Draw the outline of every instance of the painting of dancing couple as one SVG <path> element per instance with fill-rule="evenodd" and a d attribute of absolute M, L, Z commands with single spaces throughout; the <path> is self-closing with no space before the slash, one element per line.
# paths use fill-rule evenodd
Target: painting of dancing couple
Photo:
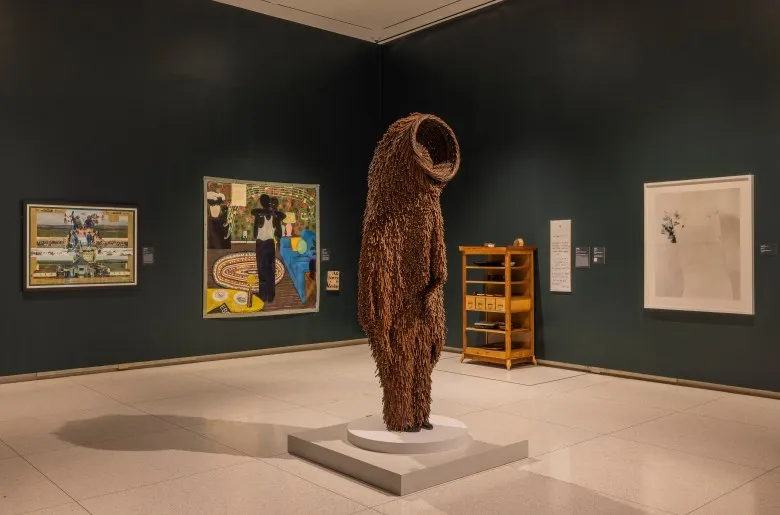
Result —
<path fill-rule="evenodd" d="M 319 225 L 319 185 L 288 184 L 205 177 L 203 205 L 204 213 L 204 262 L 203 315 L 207 318 L 223 318 L 274 315 L 319 311 L 318 247 Z"/>

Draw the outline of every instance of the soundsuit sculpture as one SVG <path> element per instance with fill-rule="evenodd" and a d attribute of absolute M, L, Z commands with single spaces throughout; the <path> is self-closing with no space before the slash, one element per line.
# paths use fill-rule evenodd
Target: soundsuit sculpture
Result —
<path fill-rule="evenodd" d="M 360 323 L 367 335 L 383 392 L 383 417 L 387 429 L 393 431 L 418 431 L 422 428 L 430 429 L 431 375 L 445 341 L 445 316 L 442 289 L 447 277 L 446 259 L 440 198 L 441 190 L 459 169 L 460 152 L 457 140 L 451 128 L 436 116 L 415 113 L 392 124 L 378 144 L 369 169 L 367 203 L 364 216 L 359 271 L 358 306 Z"/>

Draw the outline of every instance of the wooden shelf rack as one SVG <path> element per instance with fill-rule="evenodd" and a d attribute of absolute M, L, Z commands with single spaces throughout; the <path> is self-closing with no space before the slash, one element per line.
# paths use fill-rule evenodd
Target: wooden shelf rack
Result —
<path fill-rule="evenodd" d="M 461 246 L 463 295 L 463 347 L 461 362 L 467 359 L 502 364 L 509 370 L 516 363 L 529 361 L 536 365 L 534 349 L 534 254 L 536 246 L 508 247 Z M 476 322 L 495 324 L 495 328 L 485 327 L 474 327 Z M 503 323 L 503 328 L 499 327 L 498 323 Z"/>

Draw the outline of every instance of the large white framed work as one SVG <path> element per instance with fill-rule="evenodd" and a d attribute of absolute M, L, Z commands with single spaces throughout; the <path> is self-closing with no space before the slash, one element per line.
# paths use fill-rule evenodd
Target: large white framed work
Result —
<path fill-rule="evenodd" d="M 754 315 L 753 185 L 753 175 L 652 183 L 644 185 L 644 308 L 651 309 L 694 311 Z"/>

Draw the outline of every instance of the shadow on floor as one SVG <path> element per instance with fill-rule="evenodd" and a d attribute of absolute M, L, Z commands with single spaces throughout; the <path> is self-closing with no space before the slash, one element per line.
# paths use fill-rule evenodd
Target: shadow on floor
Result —
<path fill-rule="evenodd" d="M 261 458 L 275 456 L 286 452 L 287 434 L 305 431 L 310 428 L 274 424 L 219 420 L 196 417 L 186 417 L 170 415 L 107 415 L 95 418 L 68 422 L 56 431 L 56 436 L 61 440 L 77 446 L 101 450 L 124 451 L 138 451 L 175 450 L 234 455 L 247 455 Z M 178 442 L 154 436 L 170 430 L 192 428 L 198 426 L 198 431 L 192 431 L 193 435 L 202 437 L 220 446 L 205 446 L 197 439 L 185 439 Z M 161 429 L 149 430 L 143 427 L 161 420 L 173 425 L 166 428 L 161 425 Z M 209 435 L 214 433 L 228 435 L 223 442 Z M 127 428 L 139 428 L 135 434 Z"/>
<path fill-rule="evenodd" d="M 286 461 L 304 461 L 321 473 L 325 472 L 388 496 L 388 502 L 397 497 L 360 481 L 312 462 L 286 454 L 287 435 L 312 429 L 303 427 L 167 415 L 109 415 L 90 419 L 67 422 L 55 434 L 63 441 L 81 447 L 100 450 L 129 452 L 179 450 L 183 451 L 276 459 Z M 507 510 L 508 505 L 496 506 L 496 513 L 533 513 L 537 515 L 559 513 L 581 513 L 585 515 L 643 515 L 651 512 L 631 504 L 625 503 L 579 486 L 523 470 L 518 466 L 533 464 L 539 460 L 530 458 L 510 465 L 518 472 L 505 478 L 500 485 L 479 484 L 479 475 L 462 478 L 459 488 L 473 489 L 479 498 L 495 502 L 503 498 L 521 511 Z M 199 438 L 177 440 L 170 438 L 159 438 L 160 434 L 170 430 L 191 428 L 197 426 L 216 433 L 232 435 L 230 440 L 240 440 L 238 447 L 253 447 L 256 453 L 228 447 L 207 436 L 194 434 L 220 446 L 203 445 Z M 173 425 L 168 430 L 162 429 L 151 432 L 142 430 L 142 425 L 162 420 Z M 529 492 L 518 508 L 517 501 L 506 493 L 519 490 Z M 440 513 L 446 513 L 453 499 L 449 493 L 441 498 Z M 428 460 L 436 461 L 433 456 L 415 455 L 414 459 L 424 466 L 436 465 Z M 436 508 L 439 499 L 435 498 L 415 501 L 429 508 Z M 487 451 L 500 449 L 496 445 L 478 442 Z M 133 434 L 128 428 L 139 427 L 139 433 Z M 410 496 L 425 496 L 425 490 Z"/>
<path fill-rule="evenodd" d="M 55 433 L 60 440 L 81 447 L 98 450 L 131 452 L 176 450 L 237 456 L 248 456 L 258 458 L 272 458 L 285 461 L 303 461 L 322 472 L 327 472 L 344 480 L 387 495 L 389 501 L 395 496 L 373 486 L 308 460 L 287 454 L 287 435 L 310 430 L 311 428 L 284 425 L 210 419 L 199 417 L 186 417 L 170 415 L 107 415 L 90 419 L 67 422 Z M 198 439 L 181 440 L 177 442 L 170 439 L 163 440 L 154 436 L 166 431 L 191 428 L 195 426 L 223 434 L 231 434 L 241 440 L 240 449 L 230 447 L 228 443 L 222 443 L 209 436 L 194 432 L 194 436 L 200 436 L 220 446 L 197 445 Z M 128 434 L 127 428 L 137 427 L 161 420 L 173 424 L 170 428 L 158 430 L 153 432 L 143 431 L 138 434 Z M 117 428 L 126 428 L 119 432 Z"/>

